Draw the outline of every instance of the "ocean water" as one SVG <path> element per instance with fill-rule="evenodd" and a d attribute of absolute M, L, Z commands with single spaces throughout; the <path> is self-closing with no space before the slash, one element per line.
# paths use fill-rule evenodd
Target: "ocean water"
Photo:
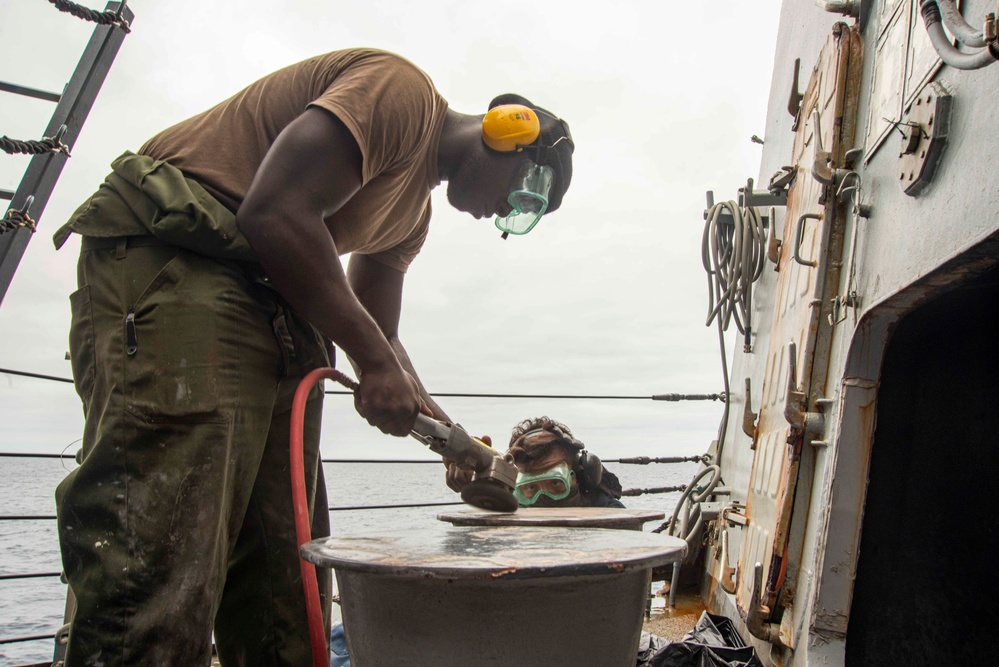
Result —
<path fill-rule="evenodd" d="M 440 464 L 368 463 L 339 463 L 324 465 L 331 506 L 345 506 L 454 502 L 458 497 L 443 484 L 443 468 Z M 52 634 L 63 622 L 66 588 L 56 575 L 12 580 L 0 579 L 0 639 Z M 2 458 L 0 462 L 0 516 L 55 515 L 54 488 L 74 465 L 73 460 Z M 55 520 L 0 520 L 0 576 L 16 574 L 57 573 L 61 568 Z M 334 511 L 331 515 L 332 532 L 344 534 L 394 528 L 416 528 L 435 524 L 437 513 L 458 507 L 416 507 L 397 509 Z M 624 488 L 648 488 L 680 485 L 688 483 L 698 467 L 694 463 L 672 464 L 629 465 L 608 463 L 607 467 L 618 475 Z M 52 639 L 0 645 L 0 666 L 23 665 L 52 660 Z M 668 518 L 680 496 L 674 493 L 623 498 L 629 508 L 662 510 Z M 650 522 L 645 528 L 650 531 L 658 522 Z M 634 456 L 648 453 L 634 452 Z"/>

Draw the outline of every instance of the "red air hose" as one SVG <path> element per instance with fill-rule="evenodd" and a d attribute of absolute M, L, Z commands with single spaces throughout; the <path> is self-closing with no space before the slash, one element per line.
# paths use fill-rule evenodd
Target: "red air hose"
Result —
<path fill-rule="evenodd" d="M 357 390 L 358 384 L 342 373 L 332 368 L 320 368 L 309 373 L 302 379 L 296 391 L 292 407 L 290 430 L 290 473 L 297 542 L 299 547 L 312 540 L 304 473 L 303 436 L 305 411 L 308 395 L 315 384 L 321 379 L 326 378 L 334 380 L 352 390 Z M 329 655 L 317 580 L 314 565 L 299 557 L 304 596 L 306 603 L 310 638 L 315 667 L 329 667 Z M 326 511 L 326 508 L 317 508 L 316 511 Z"/>

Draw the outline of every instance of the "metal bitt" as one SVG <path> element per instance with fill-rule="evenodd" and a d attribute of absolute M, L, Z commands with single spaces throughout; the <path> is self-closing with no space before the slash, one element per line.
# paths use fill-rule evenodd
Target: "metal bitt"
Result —
<path fill-rule="evenodd" d="M 426 528 L 326 538 L 302 546 L 303 559 L 335 570 L 351 664 L 360 667 L 403 665 L 410 667 L 466 667 L 470 665 L 514 665 L 634 667 L 653 568 L 684 558 L 687 545 L 680 539 L 641 531 L 558 527 L 455 527 L 439 524 Z"/>
<path fill-rule="evenodd" d="M 134 17 L 130 9 L 121 2 L 108 2 L 107 11 L 120 12 L 122 23 L 97 26 L 71 78 L 59 100 L 44 134 L 47 137 L 56 137 L 61 131 L 60 140 L 66 147 L 72 147 L 103 83 L 126 34 L 126 24 L 130 24 Z M 17 224 L 16 228 L 0 235 L 0 303 L 4 297 L 33 232 L 34 223 L 40 218 L 68 157 L 65 152 L 49 152 L 32 158 L 16 191 L 11 197 L 10 211 L 25 212 L 28 199 L 32 198 L 30 213 L 33 219 L 31 224 Z"/>

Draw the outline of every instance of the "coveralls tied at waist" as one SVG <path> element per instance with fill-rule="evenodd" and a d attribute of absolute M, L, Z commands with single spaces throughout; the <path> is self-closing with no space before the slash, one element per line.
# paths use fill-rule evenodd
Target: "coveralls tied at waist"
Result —
<path fill-rule="evenodd" d="M 87 237 L 103 238 L 150 235 L 164 242 L 214 258 L 257 263 L 256 257 L 245 238 L 236 226 L 235 214 L 220 203 L 200 185 L 166 162 L 129 152 L 125 153 L 112 162 L 112 171 L 94 194 L 75 211 L 68 222 L 55 233 L 53 240 L 57 249 L 61 248 L 73 231 Z"/>
<path fill-rule="evenodd" d="M 72 321 L 69 340 L 74 379 L 85 413 L 82 463 L 61 482 L 56 494 L 64 571 L 77 600 L 66 665 L 104 664 L 113 667 L 208 664 L 213 632 L 219 654 L 230 664 L 252 664 L 262 655 L 274 656 L 275 664 L 305 664 L 310 654 L 291 500 L 288 439 L 291 403 L 300 378 L 314 368 L 332 365 L 331 349 L 322 334 L 294 312 L 269 285 L 232 212 L 172 165 L 128 152 L 113 162 L 113 173 L 53 237 L 58 249 L 74 231 L 84 236 L 78 269 L 79 289 L 71 295 Z M 311 396 L 304 430 L 307 495 L 315 505 L 313 533 L 329 535 L 326 493 L 318 454 L 323 391 L 318 385 Z M 319 572 L 324 608 L 328 619 L 330 580 L 327 572 Z"/>

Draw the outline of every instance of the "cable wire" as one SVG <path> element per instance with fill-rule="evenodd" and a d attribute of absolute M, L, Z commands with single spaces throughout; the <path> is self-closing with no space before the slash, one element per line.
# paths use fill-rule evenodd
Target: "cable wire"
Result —
<path fill-rule="evenodd" d="M 491 398 L 536 399 L 609 400 L 648 400 L 666 402 L 695 401 L 711 401 L 724 400 L 724 395 L 719 393 L 703 394 L 691 394 L 671 393 L 647 395 L 590 395 L 568 394 L 530 394 L 447 392 L 430 392 L 432 397 Z M 0 373 L 72 384 L 73 380 L 69 378 L 33 373 L 4 368 L 0 368 Z M 325 395 L 354 395 L 351 390 L 325 390 Z"/>

